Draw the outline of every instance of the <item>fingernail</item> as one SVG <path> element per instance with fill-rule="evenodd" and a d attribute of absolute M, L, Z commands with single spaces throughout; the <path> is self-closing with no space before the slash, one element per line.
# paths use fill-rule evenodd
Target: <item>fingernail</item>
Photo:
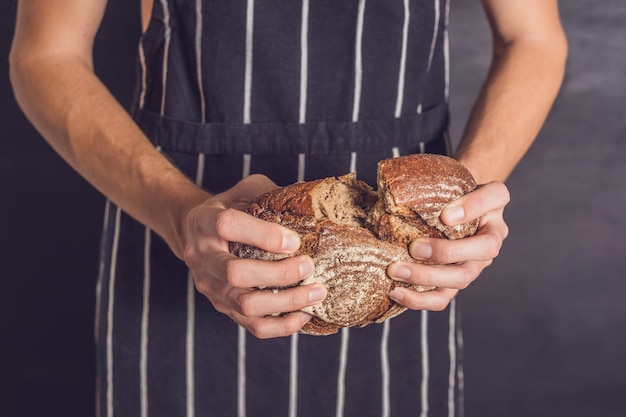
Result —
<path fill-rule="evenodd" d="M 325 288 L 319 285 L 315 285 L 310 289 L 309 294 L 309 301 L 312 303 L 318 302 L 323 300 L 326 296 L 326 292 Z"/>
<path fill-rule="evenodd" d="M 404 298 L 404 293 L 400 290 L 396 288 L 397 289 L 393 289 L 389 294 L 389 297 L 395 301 L 402 301 Z"/>
<path fill-rule="evenodd" d="M 300 246 L 300 239 L 298 235 L 293 233 L 288 233 L 283 236 L 282 245 L 282 249 L 287 252 L 292 252 L 297 250 Z"/>
<path fill-rule="evenodd" d="M 397 263 L 392 265 L 389 272 L 390 272 L 390 277 L 393 279 L 403 280 L 407 279 L 411 277 L 411 270 L 407 267 L 401 264 Z"/>
<path fill-rule="evenodd" d="M 312 260 L 306 258 L 300 262 L 299 267 L 299 273 L 301 278 L 306 278 L 310 275 L 311 275 L 314 269 L 314 265 L 312 261 Z"/>
<path fill-rule="evenodd" d="M 313 316 L 307 313 L 301 313 L 301 320 L 302 324 L 305 324 L 311 320 Z"/>
<path fill-rule="evenodd" d="M 462 206 L 452 206 L 444 209 L 444 216 L 448 223 L 455 223 L 460 222 L 465 218 L 465 214 L 464 210 Z"/>
<path fill-rule="evenodd" d="M 414 242 L 410 248 L 411 254 L 414 258 L 421 259 L 431 259 L 433 252 L 433 248 L 429 243 L 421 242 Z"/>

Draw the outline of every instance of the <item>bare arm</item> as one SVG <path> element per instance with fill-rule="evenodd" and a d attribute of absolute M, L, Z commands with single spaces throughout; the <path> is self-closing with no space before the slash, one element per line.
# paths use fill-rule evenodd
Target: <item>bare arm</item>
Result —
<path fill-rule="evenodd" d="M 435 291 L 420 294 L 397 288 L 389 296 L 412 309 L 444 309 L 460 290 L 469 286 L 498 255 L 504 240 L 509 232 L 503 217 L 504 208 L 509 203 L 509 192 L 502 182 L 506 179 L 532 143 L 540 129 L 558 92 L 563 78 L 567 45 L 558 15 L 557 0 L 482 0 L 491 26 L 494 42 L 493 57 L 489 73 L 472 112 L 456 156 L 458 160 L 469 168 L 479 183 L 484 184 L 475 191 L 452 203 L 442 213 L 443 220 L 450 225 L 459 224 L 472 219 L 481 218 L 476 236 L 456 241 L 437 239 L 419 239 L 411 244 L 410 251 L 414 258 L 437 263 L 433 265 L 401 263 L 391 265 L 388 270 L 390 276 L 401 281 L 438 287 Z"/>
<path fill-rule="evenodd" d="M 482 0 L 493 34 L 493 55 L 490 70 L 468 122 L 456 157 L 471 170 L 479 183 L 505 180 L 531 145 L 543 124 L 557 94 L 563 78 L 567 51 L 567 43 L 560 22 L 556 0 Z"/>
<path fill-rule="evenodd" d="M 99 190 L 110 198 L 130 214 L 163 236 L 178 256 L 182 257 L 184 246 L 184 220 L 186 211 L 207 198 L 208 194 L 199 189 L 175 168 L 152 146 L 122 107 L 93 73 L 92 45 L 106 6 L 106 0 L 21 0 L 18 7 L 17 24 L 10 58 L 11 68 L 10 73 L 16 99 L 33 124 L 56 151 L 77 171 Z"/>
<path fill-rule="evenodd" d="M 300 245 L 298 234 L 283 227 L 256 219 L 232 207 L 276 186 L 264 176 L 252 176 L 221 195 L 212 196 L 195 185 L 158 152 L 93 72 L 92 45 L 106 6 L 106 0 L 21 0 L 18 7 L 17 26 L 10 58 L 10 73 L 15 95 L 24 112 L 46 140 L 76 171 L 128 213 L 163 237 L 178 257 L 185 260 L 192 270 L 198 290 L 209 298 L 217 310 L 229 316 L 257 336 L 265 338 L 288 335 L 298 330 L 311 317 L 297 311 L 325 297 L 325 289 L 319 285 L 295 288 L 276 294 L 250 290 L 254 285 L 285 286 L 305 278 L 313 272 L 311 258 L 300 256 L 277 262 L 267 262 L 239 259 L 228 253 L 228 240 L 246 243 L 277 253 L 294 252 Z M 273 313 L 296 312 L 279 317 L 266 317 Z"/>

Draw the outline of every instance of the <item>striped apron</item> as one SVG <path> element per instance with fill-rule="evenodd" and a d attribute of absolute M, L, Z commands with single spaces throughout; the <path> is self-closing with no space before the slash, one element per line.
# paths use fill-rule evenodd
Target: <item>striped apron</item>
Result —
<path fill-rule="evenodd" d="M 447 153 L 448 40 L 447 36 L 448 0 L 155 0 L 151 23 L 140 41 L 136 99 L 131 113 L 155 146 L 192 179 L 212 193 L 223 192 L 251 173 L 264 173 L 279 185 L 353 172 L 374 186 L 377 160 L 415 152 Z M 269 340 L 257 340 L 216 310 L 204 296 L 196 292 L 190 272 L 160 238 L 109 202 L 106 206 L 96 310 L 95 333 L 97 349 L 97 415 L 102 417 L 307 416 L 462 416 L 461 336 L 457 300 L 445 312 L 408 312 L 385 323 L 360 329 L 344 329 L 334 336 L 318 337 L 301 335 Z"/>

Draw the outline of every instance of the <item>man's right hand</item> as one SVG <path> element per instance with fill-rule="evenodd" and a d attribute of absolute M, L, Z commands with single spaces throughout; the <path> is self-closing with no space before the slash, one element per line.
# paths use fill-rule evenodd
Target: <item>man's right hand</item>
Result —
<path fill-rule="evenodd" d="M 280 261 L 262 261 L 239 258 L 229 253 L 229 242 L 236 242 L 253 246 L 273 253 L 284 254 L 294 253 L 300 246 L 300 236 L 294 231 L 279 225 L 261 220 L 236 209 L 250 202 L 259 195 L 278 187 L 263 175 L 251 175 L 226 192 L 211 197 L 187 213 L 187 235 L 184 259 L 192 272 L 197 290 L 206 296 L 218 311 L 227 315 L 258 338 L 267 338 L 287 336 L 298 331 L 312 317 L 298 310 L 307 306 L 318 303 L 326 297 L 326 288 L 320 284 L 298 286 L 278 292 L 255 290 L 254 287 L 280 287 L 294 284 L 308 277 L 313 273 L 314 265 L 312 259 L 306 256 L 289 257 Z"/>

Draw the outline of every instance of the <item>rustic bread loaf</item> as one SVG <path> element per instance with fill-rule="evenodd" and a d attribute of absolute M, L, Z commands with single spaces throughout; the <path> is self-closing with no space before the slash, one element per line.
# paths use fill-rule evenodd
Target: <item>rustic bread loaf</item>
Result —
<path fill-rule="evenodd" d="M 468 170 L 451 158 L 437 155 L 411 155 L 381 161 L 378 165 L 378 194 L 352 174 L 293 184 L 262 195 L 244 210 L 251 215 L 292 228 L 301 235 L 302 245 L 298 252 L 292 255 L 279 255 L 246 245 L 230 243 L 231 252 L 240 257 L 264 260 L 275 260 L 306 253 L 316 262 L 313 275 L 297 284 L 302 286 L 320 281 L 328 288 L 328 297 L 322 302 L 302 310 L 314 316 L 300 331 L 305 334 L 324 335 L 335 333 L 342 327 L 361 327 L 397 316 L 407 309 L 389 299 L 388 294 L 395 286 L 403 286 L 418 291 L 427 291 L 434 288 L 404 284 L 391 280 L 385 272 L 390 263 L 402 260 L 416 262 L 408 253 L 407 244 L 418 237 L 434 237 L 456 239 L 471 235 L 477 230 L 477 221 L 455 227 L 446 226 L 438 218 L 445 205 L 476 188 L 476 183 Z"/>

